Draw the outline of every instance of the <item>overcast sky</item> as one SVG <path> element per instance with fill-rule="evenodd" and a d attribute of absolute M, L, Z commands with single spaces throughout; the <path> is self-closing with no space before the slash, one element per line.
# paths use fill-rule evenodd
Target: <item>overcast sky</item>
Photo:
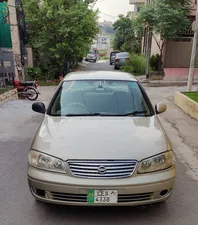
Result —
<path fill-rule="evenodd" d="M 133 10 L 133 6 L 131 5 L 129 5 L 129 0 L 98 0 L 98 1 L 95 7 L 97 10 L 97 8 L 101 11 L 100 16 L 100 21 L 109 20 L 114 21 L 116 20 L 118 15 L 121 14 L 122 14 L 126 15 L 128 11 L 132 11 Z M 108 15 L 105 15 L 106 14 Z"/>

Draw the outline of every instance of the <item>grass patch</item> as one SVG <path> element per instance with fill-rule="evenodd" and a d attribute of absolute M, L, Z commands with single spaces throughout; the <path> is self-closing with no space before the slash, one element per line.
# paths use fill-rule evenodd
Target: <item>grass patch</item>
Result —
<path fill-rule="evenodd" d="M 182 93 L 191 99 L 197 102 L 198 102 L 198 92 L 184 92 Z"/>
<path fill-rule="evenodd" d="M 0 88 L 0 95 L 5 93 L 6 92 L 7 92 L 13 89 L 14 88 L 9 87 L 11 88 Z"/>

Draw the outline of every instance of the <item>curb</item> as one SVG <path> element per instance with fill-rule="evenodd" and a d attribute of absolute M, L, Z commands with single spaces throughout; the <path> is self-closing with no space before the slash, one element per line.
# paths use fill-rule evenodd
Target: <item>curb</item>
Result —
<path fill-rule="evenodd" d="M 178 81 L 171 81 L 173 82 L 169 81 L 163 81 L 153 82 L 149 81 L 148 84 L 149 87 L 161 87 L 176 86 L 187 86 L 187 81 L 183 81 L 185 82 L 181 81 L 180 82 Z M 198 85 L 198 81 L 197 81 L 192 84 L 194 85 Z"/>
<path fill-rule="evenodd" d="M 17 100 L 18 98 L 18 94 L 17 89 L 12 89 L 14 90 L 11 90 L 0 95 L 0 105 L 1 105 L 9 101 L 13 100 Z"/>
<path fill-rule="evenodd" d="M 188 97 L 182 93 L 180 92 L 176 92 L 175 96 L 174 97 L 174 103 L 186 113 L 192 117 L 193 118 L 197 120 L 198 120 L 198 103 Z"/>

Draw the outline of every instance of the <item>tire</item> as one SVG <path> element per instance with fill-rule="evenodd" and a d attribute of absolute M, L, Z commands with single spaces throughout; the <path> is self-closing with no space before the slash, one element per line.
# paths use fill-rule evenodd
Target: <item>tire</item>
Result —
<path fill-rule="evenodd" d="M 33 93 L 34 93 L 33 97 L 27 96 L 26 98 L 30 100 L 31 101 L 35 101 L 38 97 L 38 93 L 36 89 L 31 87 L 27 88 L 27 93 L 29 90 Z"/>
<path fill-rule="evenodd" d="M 110 64 L 111 65 L 112 65 L 111 61 Z"/>
<path fill-rule="evenodd" d="M 119 70 L 119 67 L 115 66 L 114 67 L 115 70 Z"/>

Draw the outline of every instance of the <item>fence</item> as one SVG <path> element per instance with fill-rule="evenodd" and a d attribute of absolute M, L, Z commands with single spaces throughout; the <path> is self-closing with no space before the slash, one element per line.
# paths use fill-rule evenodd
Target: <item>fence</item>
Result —
<path fill-rule="evenodd" d="M 0 88 L 9 87 L 13 86 L 14 73 L 0 73 Z"/>

